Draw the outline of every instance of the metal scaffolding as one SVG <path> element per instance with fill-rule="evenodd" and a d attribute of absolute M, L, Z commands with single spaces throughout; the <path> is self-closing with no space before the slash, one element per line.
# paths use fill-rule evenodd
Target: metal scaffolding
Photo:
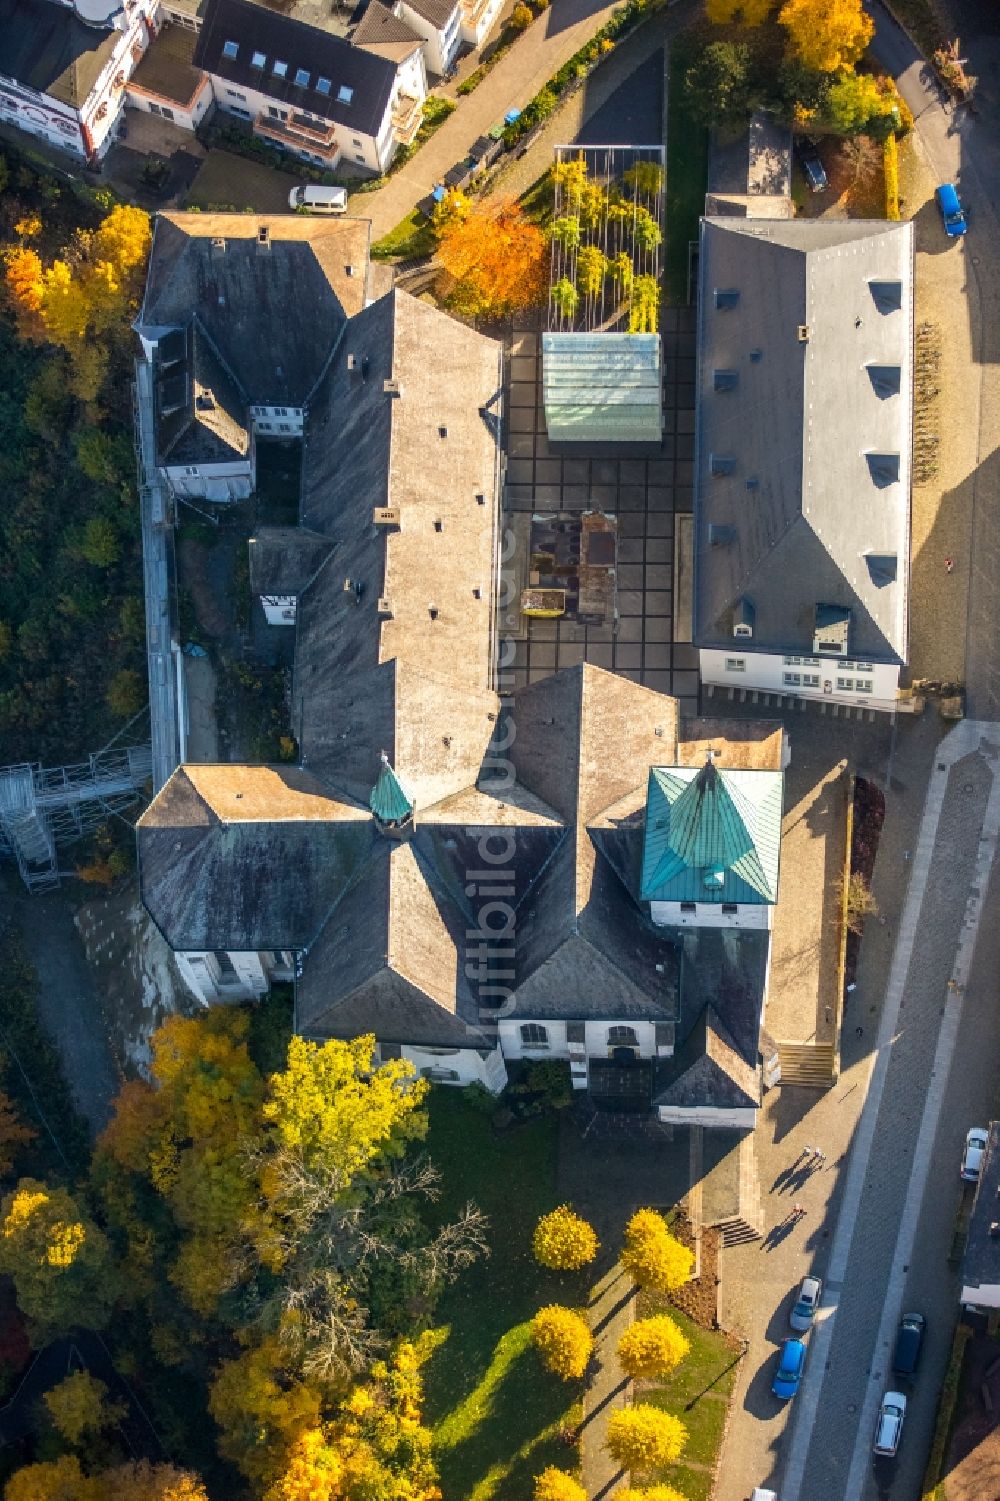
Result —
<path fill-rule="evenodd" d="M 53 769 L 30 763 L 0 768 L 0 856 L 12 856 L 29 891 L 36 892 L 59 885 L 58 849 L 88 835 L 110 815 L 121 811 L 137 799 L 151 776 L 151 748 L 149 744 L 101 752 L 80 764 Z"/>

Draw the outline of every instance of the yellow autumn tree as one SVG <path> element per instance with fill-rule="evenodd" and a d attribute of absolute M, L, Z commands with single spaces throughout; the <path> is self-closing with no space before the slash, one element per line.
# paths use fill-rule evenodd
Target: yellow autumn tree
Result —
<path fill-rule="evenodd" d="M 587 1490 L 572 1476 L 560 1469 L 550 1466 L 535 1479 L 532 1501 L 587 1501 Z"/>
<path fill-rule="evenodd" d="M 541 1265 L 554 1270 L 576 1270 L 590 1263 L 595 1259 L 600 1244 L 593 1227 L 566 1203 L 539 1218 L 533 1236 L 533 1251 L 535 1258 Z"/>
<path fill-rule="evenodd" d="M 834 73 L 843 68 L 851 67 L 863 54 L 874 32 L 874 23 L 862 8 L 861 0 L 785 0 L 778 17 L 788 36 L 789 49 L 793 57 L 806 68 L 823 73 Z"/>
<path fill-rule="evenodd" d="M 95 1482 L 86 1476 L 76 1456 L 64 1456 L 54 1461 L 27 1465 L 16 1471 L 7 1482 L 4 1491 L 4 1501 L 102 1501 Z"/>
<path fill-rule="evenodd" d="M 371 1501 L 384 1497 L 388 1501 L 443 1501 L 431 1449 L 431 1433 L 420 1420 L 423 1392 L 420 1371 L 433 1342 L 424 1337 L 416 1341 L 401 1340 L 390 1358 L 372 1365 L 370 1380 L 354 1388 L 332 1426 L 331 1435 L 343 1468 L 342 1493 L 345 1501 Z"/>
<path fill-rule="evenodd" d="M 106 1470 L 96 1477 L 100 1501 L 210 1501 L 202 1481 L 193 1473 L 181 1470 L 170 1464 L 155 1465 L 145 1461 L 129 1463 Z"/>
<path fill-rule="evenodd" d="M 70 1446 L 76 1447 L 86 1434 L 96 1434 L 121 1421 L 127 1411 L 122 1404 L 108 1401 L 109 1393 L 106 1384 L 86 1371 L 78 1371 L 67 1377 L 44 1394 L 44 1401 L 55 1427 Z"/>
<path fill-rule="evenodd" d="M 690 1343 L 675 1321 L 667 1315 L 656 1315 L 635 1321 L 620 1337 L 617 1353 L 619 1361 L 625 1373 L 636 1379 L 649 1379 L 669 1373 L 683 1360 L 690 1350 Z"/>
<path fill-rule="evenodd" d="M 303 1432 L 290 1448 L 283 1472 L 264 1492 L 264 1501 L 332 1501 L 341 1494 L 342 1465 L 338 1455 L 322 1428 L 314 1428 Z"/>
<path fill-rule="evenodd" d="M 550 1305 L 543 1308 L 533 1317 L 530 1336 L 546 1367 L 564 1380 L 579 1379 L 584 1374 L 593 1349 L 593 1336 L 584 1318 L 569 1308 L 559 1305 Z"/>
<path fill-rule="evenodd" d="M 706 13 L 709 20 L 715 24 L 725 24 L 740 20 L 745 26 L 756 27 L 766 21 L 775 7 L 777 0 L 707 0 Z"/>
<path fill-rule="evenodd" d="M 219 1451 L 252 1480 L 276 1483 L 296 1447 L 305 1435 L 319 1429 L 322 1404 L 321 1391 L 288 1371 L 280 1338 L 275 1335 L 220 1367 L 210 1390 L 209 1409 L 220 1429 Z"/>
<path fill-rule="evenodd" d="M 631 1218 L 626 1227 L 620 1262 L 641 1288 L 669 1293 L 690 1279 L 694 1264 L 693 1252 L 672 1235 L 663 1216 L 651 1209 L 641 1209 Z"/>
<path fill-rule="evenodd" d="M 616 1493 L 616 1501 L 687 1501 L 686 1497 L 672 1486 L 665 1484 L 656 1484 L 638 1489 L 630 1487 Z"/>
<path fill-rule="evenodd" d="M 687 1439 L 687 1429 L 681 1420 L 673 1415 L 649 1404 L 638 1404 L 612 1413 L 608 1421 L 605 1448 L 615 1462 L 624 1470 L 643 1472 L 663 1467 L 676 1461 L 682 1452 Z"/>
<path fill-rule="evenodd" d="M 450 298 L 456 310 L 471 316 L 490 318 L 505 316 L 541 303 L 547 284 L 548 246 L 545 235 L 525 214 L 516 200 L 500 198 L 478 201 L 464 220 L 447 225 L 440 235 L 436 259 L 455 282 Z"/>
<path fill-rule="evenodd" d="M 63 1187 L 50 1187 L 33 1179 L 22 1178 L 14 1191 L 4 1197 L 0 1206 L 0 1271 L 12 1277 L 20 1310 L 27 1318 L 30 1336 L 36 1347 L 75 1327 L 98 1329 L 106 1324 L 114 1300 L 116 1280 L 108 1240 Z"/>

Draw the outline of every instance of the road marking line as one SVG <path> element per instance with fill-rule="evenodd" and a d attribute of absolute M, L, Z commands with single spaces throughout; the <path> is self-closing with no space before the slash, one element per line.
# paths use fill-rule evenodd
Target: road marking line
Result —
<path fill-rule="evenodd" d="M 872 1149 L 877 1118 L 917 931 L 917 927 L 930 872 L 941 811 L 949 777 L 932 777 L 925 796 L 919 835 L 910 868 L 910 876 L 875 1047 L 865 1081 L 865 1097 L 855 1135 L 829 1259 L 822 1306 L 831 1310 L 812 1336 L 811 1366 L 825 1373 L 839 1299 L 827 1296 L 831 1284 L 843 1283 Z M 803 1383 L 793 1417 L 781 1489 L 782 1501 L 799 1501 L 823 1384 L 823 1380 Z M 935 759 L 950 766 L 977 747 L 985 726 L 964 720 L 943 740 Z"/>
<path fill-rule="evenodd" d="M 890 1342 L 901 1314 L 907 1269 L 912 1260 L 920 1212 L 926 1188 L 930 1163 L 961 1019 L 961 999 L 948 992 L 914 1153 L 914 1165 L 908 1188 L 873 1354 L 873 1369 L 860 1413 L 854 1453 L 845 1492 L 846 1496 L 861 1496 L 878 1402 L 886 1380 Z M 994 776 L 985 813 L 970 893 L 963 918 L 953 976 L 962 985 L 967 977 L 984 907 L 986 887 L 1000 832 L 1000 778 Z"/>

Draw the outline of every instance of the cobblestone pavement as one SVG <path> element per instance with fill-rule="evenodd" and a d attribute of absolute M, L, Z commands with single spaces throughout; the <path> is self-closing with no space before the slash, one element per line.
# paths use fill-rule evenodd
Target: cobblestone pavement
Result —
<path fill-rule="evenodd" d="M 610 1415 L 627 1405 L 631 1386 L 618 1361 L 616 1351 L 619 1340 L 633 1322 L 637 1290 L 628 1275 L 617 1262 L 598 1284 L 587 1316 L 595 1339 L 595 1347 L 585 1395 L 582 1440 L 582 1480 L 590 1501 L 605 1501 L 625 1484 L 627 1476 L 603 1449 Z"/>

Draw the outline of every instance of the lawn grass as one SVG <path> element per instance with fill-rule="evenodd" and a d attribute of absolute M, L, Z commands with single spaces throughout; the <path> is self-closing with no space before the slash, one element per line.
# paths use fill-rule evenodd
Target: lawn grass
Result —
<path fill-rule="evenodd" d="M 684 74 L 692 59 L 691 46 L 679 38 L 671 50 L 668 84 L 665 285 L 667 300 L 672 305 L 685 305 L 687 300 L 688 244 L 698 238 L 699 220 L 704 211 L 708 164 L 708 130 L 691 118 L 684 86 Z"/>
<path fill-rule="evenodd" d="M 439 1086 L 431 1095 L 428 1153 L 442 1174 L 441 1217 L 451 1218 L 472 1198 L 490 1218 L 491 1255 L 462 1276 L 440 1301 L 436 1321 L 448 1334 L 427 1365 L 425 1415 L 433 1431 L 443 1494 L 458 1501 L 524 1501 L 531 1493 L 533 1477 L 550 1463 L 574 1471 L 578 1456 L 560 1435 L 579 1424 L 582 1383 L 563 1383 L 545 1371 L 529 1344 L 529 1321 L 540 1306 L 556 1301 L 576 1305 L 585 1301 L 588 1277 L 547 1274 L 533 1262 L 530 1239 L 538 1216 L 556 1206 L 556 1119 L 551 1114 L 497 1135 L 489 1118 L 458 1093 Z"/>
<path fill-rule="evenodd" d="M 414 208 L 392 231 L 371 246 L 371 257 L 383 260 L 397 258 L 412 259 L 433 254 L 436 244 L 436 239 L 431 222 L 419 208 Z"/>
<path fill-rule="evenodd" d="M 690 1342 L 691 1351 L 668 1378 L 637 1390 L 635 1400 L 649 1403 L 680 1417 L 689 1432 L 682 1460 L 656 1473 L 655 1480 L 675 1486 L 688 1501 L 708 1501 L 740 1355 L 740 1347 L 723 1332 L 703 1328 L 665 1300 L 657 1301 L 644 1294 L 638 1312 L 640 1317 L 663 1311 L 675 1320 Z"/>

